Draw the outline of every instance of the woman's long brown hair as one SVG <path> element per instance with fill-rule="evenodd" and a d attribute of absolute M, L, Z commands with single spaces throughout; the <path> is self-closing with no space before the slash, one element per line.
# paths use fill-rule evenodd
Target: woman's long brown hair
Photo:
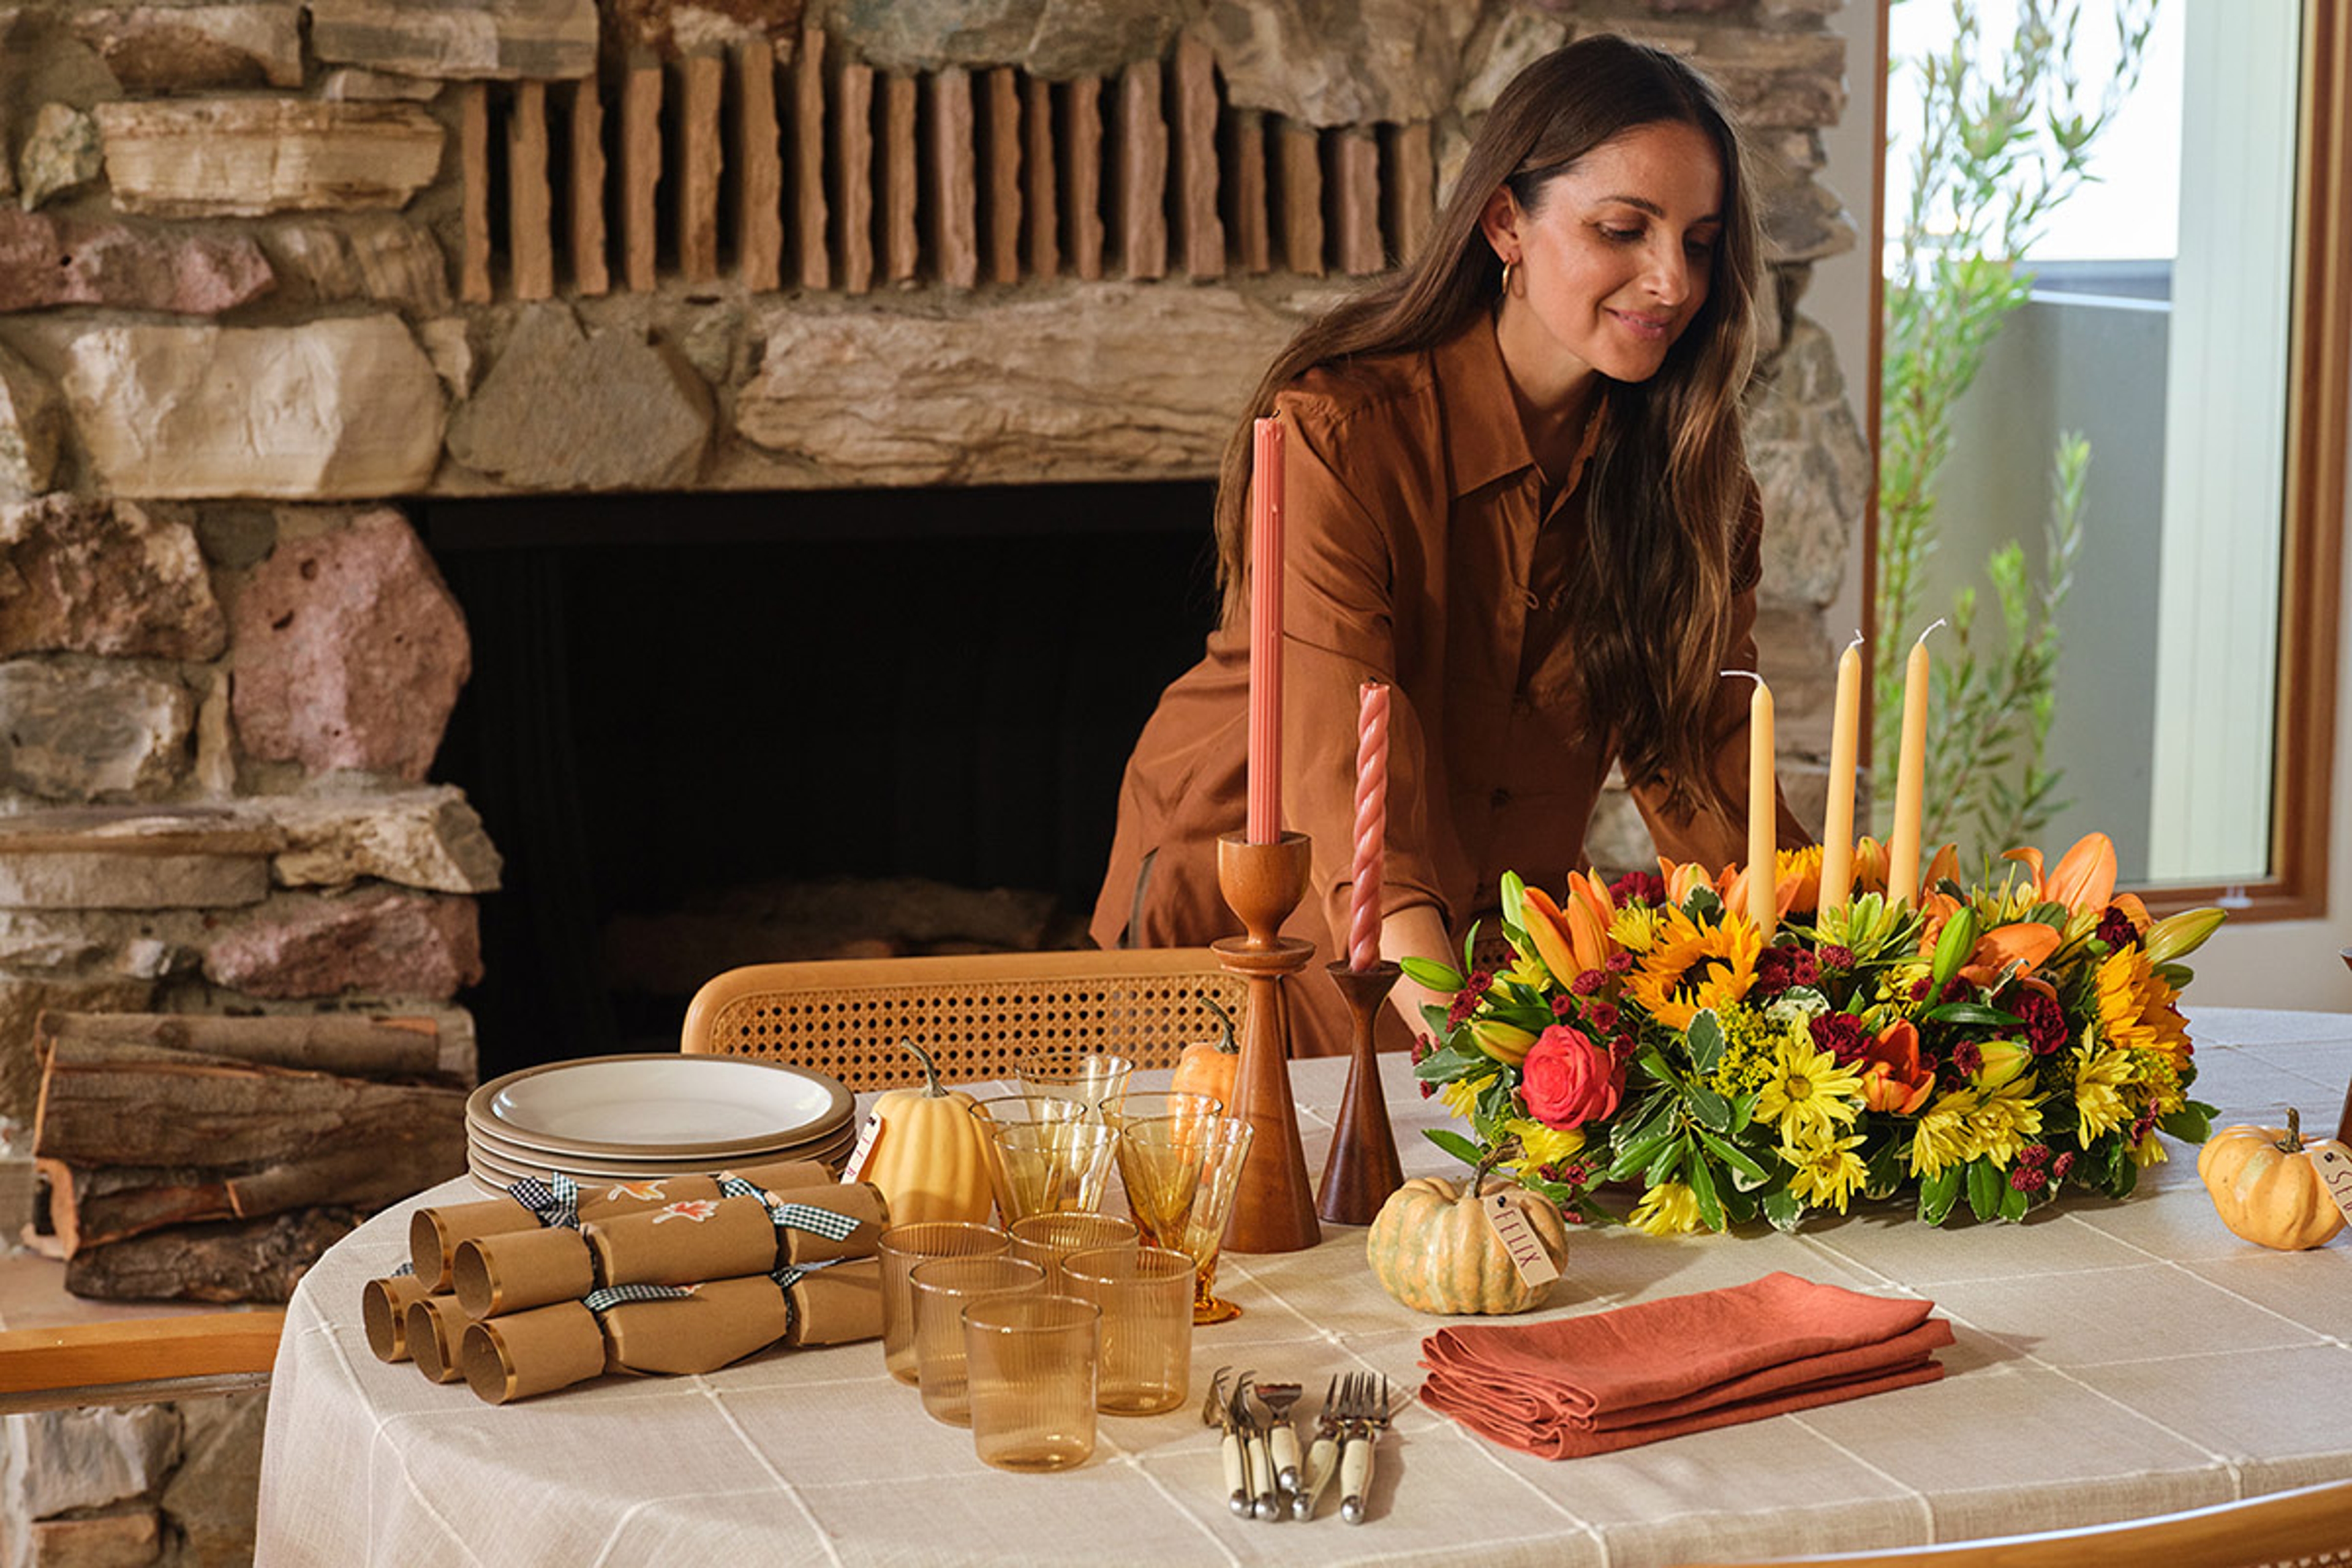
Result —
<path fill-rule="evenodd" d="M 1493 192 L 1507 186 L 1526 211 L 1537 210 L 1551 180 L 1603 143 L 1645 124 L 1685 122 L 1712 139 L 1723 167 L 1722 235 L 1715 248 L 1707 297 L 1654 377 L 1641 384 L 1602 381 L 1605 430 L 1580 487 L 1590 543 L 1570 593 L 1590 740 L 1614 742 L 1629 780 L 1666 783 L 1674 805 L 1727 805 L 1712 766 L 1722 641 L 1732 601 L 1731 560 L 1748 489 L 1740 407 L 1754 353 L 1753 310 L 1760 247 L 1738 135 L 1712 83 L 1670 54 L 1611 36 L 1595 36 L 1558 50 L 1523 69 L 1495 102 L 1423 252 L 1301 331 L 1270 365 L 1223 455 L 1215 523 L 1225 625 L 1246 621 L 1247 506 L 1253 420 L 1271 413 L 1276 394 L 1309 370 L 1363 356 L 1426 350 L 1452 339 L 1498 298 L 1501 264 L 1480 230 L 1480 216 Z"/>

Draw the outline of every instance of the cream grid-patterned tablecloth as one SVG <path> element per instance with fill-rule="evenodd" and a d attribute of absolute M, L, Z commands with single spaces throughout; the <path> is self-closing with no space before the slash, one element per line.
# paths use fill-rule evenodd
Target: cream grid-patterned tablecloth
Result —
<path fill-rule="evenodd" d="M 1658 1240 L 1618 1230 L 1579 1236 L 1549 1312 L 1569 1314 L 1745 1281 L 1775 1268 L 1874 1292 L 1930 1297 L 1958 1331 L 1941 1383 L 1610 1455 L 1554 1464 L 1496 1447 L 1415 1405 L 1381 1447 L 1370 1522 L 1254 1523 L 1225 1510 L 1213 1436 L 1191 1408 L 1163 1417 L 1103 1420 L 1097 1457 L 1079 1470 L 1045 1478 L 996 1473 L 974 1459 L 968 1433 L 928 1420 L 913 1392 L 886 1376 L 875 1344 L 766 1354 L 707 1377 L 599 1383 L 506 1409 L 370 1357 L 358 1321 L 359 1286 L 403 1260 L 408 1204 L 373 1219 L 315 1267 L 293 1300 L 272 1385 L 261 1487 L 260 1563 L 331 1565 L 719 1563 L 1285 1563 L 1653 1564 L 1946 1541 L 2111 1521 L 2352 1476 L 2352 1239 L 2292 1256 L 2255 1248 L 2223 1229 L 2195 1179 L 2191 1151 L 2178 1145 L 2127 1202 L 2068 1198 L 2021 1226 L 1931 1229 L 1880 1213 L 1810 1225 L 1803 1233 Z M 1321 1388 L 1335 1372 L 1367 1370 L 1415 1388 L 1418 1343 L 1441 1322 L 1393 1303 L 1368 1274 L 1360 1231 L 1330 1229 L 1314 1251 L 1225 1260 L 1219 1287 L 1246 1315 L 1196 1337 L 1195 1387 L 1227 1362 Z M 2292 1102 L 2325 1132 L 2352 1076 L 2352 1016 L 2197 1009 L 2199 1094 L 2232 1121 L 2278 1121 Z M 1449 1164 L 1418 1132 L 1443 1121 L 1392 1058 L 1383 1064 L 1409 1173 Z M 1345 1063 L 1306 1060 L 1294 1070 L 1311 1170 L 1319 1171 Z M 422 1197 L 468 1197 L 463 1182 Z"/>

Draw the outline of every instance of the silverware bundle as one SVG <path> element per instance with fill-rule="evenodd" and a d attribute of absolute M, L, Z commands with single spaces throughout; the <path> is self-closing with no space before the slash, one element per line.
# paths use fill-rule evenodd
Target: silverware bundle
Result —
<path fill-rule="evenodd" d="M 1221 1454 L 1230 1508 L 1237 1516 L 1265 1521 L 1312 1519 L 1328 1484 L 1337 1477 L 1341 1488 L 1340 1518 L 1352 1524 L 1366 1521 L 1375 1445 L 1390 1425 L 1392 1408 L 1387 1379 L 1364 1373 L 1334 1377 L 1327 1387 L 1313 1442 L 1302 1460 L 1297 1434 L 1288 1414 L 1303 1391 L 1298 1384 L 1256 1382 L 1253 1370 L 1244 1370 L 1227 1384 L 1231 1366 L 1215 1371 L 1202 1409 L 1203 1425 L 1222 1428 Z"/>

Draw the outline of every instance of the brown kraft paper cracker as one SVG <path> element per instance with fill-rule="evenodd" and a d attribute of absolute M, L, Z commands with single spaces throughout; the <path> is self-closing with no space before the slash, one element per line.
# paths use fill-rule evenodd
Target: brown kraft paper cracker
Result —
<path fill-rule="evenodd" d="M 773 1193 L 783 1190 L 835 1184 L 833 1169 L 819 1162 L 802 1160 L 735 1167 L 721 1173 L 722 1176 L 734 1176 L 767 1192 Z"/>
<path fill-rule="evenodd" d="M 425 1282 L 409 1274 L 369 1280 L 362 1287 L 362 1326 L 372 1352 L 383 1363 L 396 1363 L 409 1359 L 406 1320 L 408 1306 L 429 1294 Z"/>
<path fill-rule="evenodd" d="M 430 1382 L 449 1383 L 462 1375 L 458 1362 L 458 1351 L 463 1330 L 469 1321 L 452 1294 L 427 1295 L 411 1303 L 407 1310 L 406 1341 L 413 1362 Z"/>
<path fill-rule="evenodd" d="M 467 1314 L 477 1319 L 518 1312 L 585 1296 L 595 1285 L 593 1258 L 588 1243 L 580 1232 L 560 1227 L 465 1239 L 457 1247 L 452 1268 L 454 1292 Z"/>
<path fill-rule="evenodd" d="M 765 1273 L 775 1267 L 779 1237 L 765 1205 L 757 1197 L 744 1196 L 710 1201 L 694 1200 L 670 1204 L 657 1210 L 592 1222 L 583 1228 L 602 1283 L 610 1286 L 638 1284 L 680 1285 Z"/>
<path fill-rule="evenodd" d="M 794 1320 L 787 1342 L 793 1347 L 833 1345 L 878 1338 L 881 1332 L 881 1276 L 878 1258 L 840 1262 L 807 1273 L 790 1288 Z"/>
<path fill-rule="evenodd" d="M 818 1186 L 771 1192 L 770 1200 L 773 1205 L 800 1205 L 856 1220 L 856 1228 L 837 1241 L 819 1233 L 787 1224 L 780 1228 L 779 1262 L 805 1267 L 845 1259 L 875 1258 L 879 1234 L 889 1226 L 887 1201 L 877 1188 L 867 1183 L 831 1183 Z"/>
<path fill-rule="evenodd" d="M 784 1293 L 767 1275 L 717 1279 L 694 1287 L 690 1294 L 677 1299 L 624 1302 L 601 1314 L 609 1368 L 650 1373 L 690 1374 L 714 1371 L 782 1339 L 787 1330 L 789 1309 Z"/>
<path fill-rule="evenodd" d="M 606 1350 L 603 1331 L 594 1314 L 579 1301 L 567 1301 L 470 1323 L 466 1329 L 460 1346 L 460 1364 L 467 1385 L 484 1401 L 497 1405 L 555 1391 L 600 1375 L 605 1369 Z"/>
<path fill-rule="evenodd" d="M 516 1233 L 541 1227 L 540 1216 L 509 1195 L 469 1204 L 423 1207 L 412 1215 L 410 1231 L 412 1268 L 435 1291 L 450 1289 L 457 1245 L 472 1237 Z M 717 1179 L 708 1174 L 655 1179 L 579 1180 L 576 1217 L 584 1222 L 655 1210 L 677 1202 L 716 1201 L 721 1196 Z M 779 1171 L 824 1170 L 812 1163 L 800 1162 L 772 1167 Z"/>

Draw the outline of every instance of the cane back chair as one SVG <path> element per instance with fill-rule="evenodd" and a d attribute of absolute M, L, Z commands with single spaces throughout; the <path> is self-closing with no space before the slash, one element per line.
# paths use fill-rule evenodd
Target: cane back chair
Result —
<path fill-rule="evenodd" d="M 1141 1068 L 1171 1067 L 1185 1044 L 1219 1038 L 1223 1027 L 1206 999 L 1213 999 L 1240 1022 L 1245 986 L 1202 947 L 820 961 L 744 965 L 706 982 L 689 1005 L 680 1038 L 682 1050 L 790 1062 L 828 1073 L 856 1092 L 920 1083 L 920 1065 L 897 1043 L 910 1038 L 932 1055 L 947 1082 L 1010 1079 L 1027 1053 L 1045 1047 L 1085 1047 L 1128 1058 Z"/>

